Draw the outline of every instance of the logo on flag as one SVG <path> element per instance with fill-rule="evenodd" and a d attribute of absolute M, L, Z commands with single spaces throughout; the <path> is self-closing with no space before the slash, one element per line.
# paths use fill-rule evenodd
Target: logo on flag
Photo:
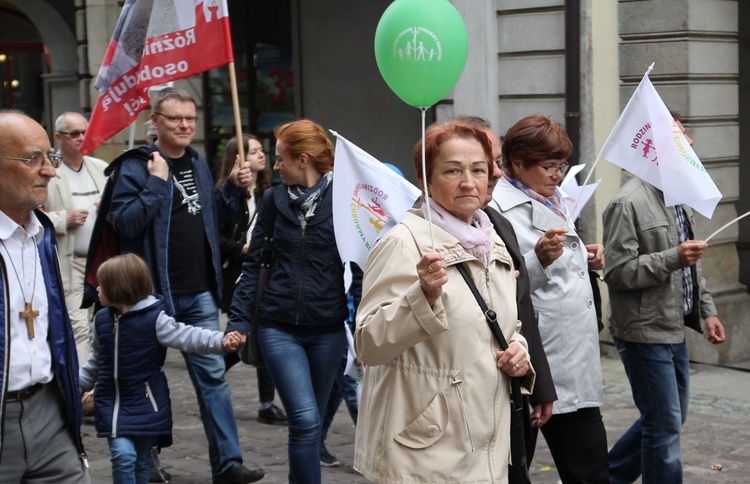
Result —
<path fill-rule="evenodd" d="M 149 106 L 148 87 L 191 76 L 220 66 L 233 61 L 231 38 L 226 0 L 126 0 L 95 83 L 100 95 L 91 117 L 81 148 L 82 153 L 89 153 L 134 121 L 138 113 Z"/>
<path fill-rule="evenodd" d="M 351 207 L 352 221 L 368 251 L 372 248 L 370 242 L 371 238 L 367 232 L 375 231 L 376 239 L 385 226 L 391 218 L 389 214 L 383 209 L 382 205 L 388 198 L 388 194 L 383 189 L 364 183 L 357 183 L 352 194 L 351 202 L 350 209 Z"/>
<path fill-rule="evenodd" d="M 666 106 L 651 83 L 647 72 L 626 106 L 601 150 L 599 157 L 619 166 L 663 191 L 666 206 L 686 204 L 710 219 L 722 195 L 680 130 Z"/>
<path fill-rule="evenodd" d="M 334 168 L 333 186 L 334 228 L 338 249 L 343 261 L 353 261 L 364 269 L 367 256 L 377 240 L 391 228 L 396 225 L 421 194 L 420 190 L 373 157 L 341 136 L 337 134 Z"/>
<path fill-rule="evenodd" d="M 633 143 L 629 146 L 635 150 L 640 150 L 642 154 L 642 158 L 649 160 L 658 166 L 658 157 L 655 152 L 651 131 L 651 127 L 650 123 L 647 123 L 633 136 Z"/>

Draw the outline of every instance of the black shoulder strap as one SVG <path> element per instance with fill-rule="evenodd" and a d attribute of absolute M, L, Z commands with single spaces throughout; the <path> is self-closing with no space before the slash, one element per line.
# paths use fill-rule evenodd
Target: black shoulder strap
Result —
<path fill-rule="evenodd" d="M 521 379 L 517 377 L 510 377 L 511 383 L 511 462 L 509 474 L 509 481 L 515 483 L 530 483 L 524 439 L 524 404 L 520 384 Z M 493 310 L 489 309 L 463 264 L 457 264 L 456 267 L 466 282 L 484 314 L 491 331 L 498 342 L 502 350 L 506 350 L 508 345 L 497 322 L 496 314 Z"/>
<path fill-rule="evenodd" d="M 463 264 L 458 264 L 456 267 L 469 287 L 471 291 L 478 303 L 486 319 L 491 331 L 498 342 L 502 350 L 507 350 L 508 345 L 497 322 L 495 311 L 489 309 Z"/>

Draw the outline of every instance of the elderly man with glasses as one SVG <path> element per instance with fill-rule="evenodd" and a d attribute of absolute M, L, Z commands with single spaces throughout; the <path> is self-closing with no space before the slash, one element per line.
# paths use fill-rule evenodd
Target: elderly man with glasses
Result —
<path fill-rule="evenodd" d="M 57 168 L 55 177 L 49 181 L 49 198 L 45 208 L 50 219 L 54 225 L 60 252 L 60 262 L 63 286 L 69 315 L 72 322 L 79 362 L 85 362 L 89 354 L 92 336 L 92 309 L 81 309 L 83 295 L 84 275 L 87 252 L 100 196 L 106 181 L 104 171 L 108 164 L 100 159 L 82 155 L 80 148 L 88 123 L 85 117 L 75 112 L 65 112 L 58 117 L 55 124 L 55 138 L 59 146 L 59 154 L 62 158 L 62 164 Z M 87 415 L 92 411 L 86 407 Z"/>
<path fill-rule="evenodd" d="M 4 322 L 0 327 L 0 394 L 0 483 L 38 483 L 45 482 L 90 483 L 80 430 L 82 420 L 74 339 L 62 292 L 54 230 L 48 218 L 36 209 L 46 202 L 49 182 L 55 175 L 54 167 L 59 157 L 51 153 L 48 135 L 36 121 L 19 112 L 0 111 L 0 130 L 3 134 L 0 144 L 0 315 Z"/>

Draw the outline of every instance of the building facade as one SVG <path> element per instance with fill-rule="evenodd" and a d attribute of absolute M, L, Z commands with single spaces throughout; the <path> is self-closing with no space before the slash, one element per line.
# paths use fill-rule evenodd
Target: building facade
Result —
<path fill-rule="evenodd" d="M 544 113 L 565 124 L 576 147 L 572 162 L 592 165 L 610 130 L 650 63 L 656 63 L 650 79 L 668 106 L 682 114 L 695 144 L 694 148 L 724 196 L 711 220 L 698 216 L 698 238 L 703 238 L 731 219 L 750 210 L 750 181 L 750 138 L 745 132 L 750 128 L 750 4 L 736 0 L 452 0 L 463 17 L 469 33 L 469 57 L 465 71 L 453 91 L 428 114 L 428 121 L 460 113 L 484 115 L 500 135 L 520 117 L 535 113 Z M 379 74 L 373 55 L 373 40 L 378 21 L 391 0 L 374 0 L 354 3 L 343 0 L 228 0 L 244 130 L 262 136 L 267 150 L 272 151 L 272 127 L 280 122 L 305 115 L 339 132 L 381 160 L 396 164 L 413 180 L 412 149 L 422 130 L 419 111 L 404 104 L 389 90 Z M 98 96 L 91 87 L 124 2 L 111 0 L 0 0 L 0 108 L 19 108 L 31 114 L 50 130 L 55 117 L 67 109 L 89 113 Z M 726 344 L 713 348 L 690 335 L 691 355 L 695 360 L 728 365 L 748 365 L 750 321 L 750 221 L 750 217 L 713 238 L 703 266 L 729 336 Z M 195 143 L 212 159 L 220 156 L 224 141 L 233 135 L 226 69 L 220 69 L 176 83 L 198 98 L 201 121 Z M 588 241 L 601 241 L 601 212 L 622 183 L 622 170 L 604 161 L 596 165 L 595 177 L 603 182 L 577 225 Z M 111 160 L 127 146 L 130 135 L 126 129 L 96 152 L 96 156 Z M 143 141 L 142 126 L 135 127 L 134 142 Z"/>

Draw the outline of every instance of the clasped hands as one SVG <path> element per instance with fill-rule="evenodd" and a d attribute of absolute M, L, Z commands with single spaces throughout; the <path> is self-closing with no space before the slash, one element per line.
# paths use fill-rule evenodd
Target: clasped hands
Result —
<path fill-rule="evenodd" d="M 238 350 L 238 348 L 245 344 L 247 336 L 237 331 L 233 331 L 225 334 L 222 341 L 222 345 L 225 352 L 233 352 Z"/>

